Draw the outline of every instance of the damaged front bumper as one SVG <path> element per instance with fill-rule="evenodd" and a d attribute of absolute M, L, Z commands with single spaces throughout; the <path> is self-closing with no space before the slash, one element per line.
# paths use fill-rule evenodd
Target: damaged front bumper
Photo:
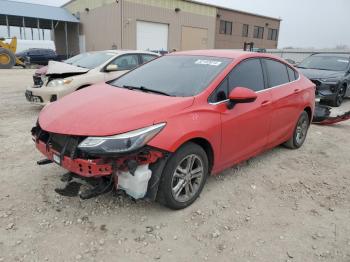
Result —
<path fill-rule="evenodd" d="M 70 172 L 75 177 L 80 177 L 86 179 L 98 179 L 106 181 L 114 181 L 113 185 L 117 189 L 122 189 L 135 199 L 147 197 L 152 200 L 155 200 L 160 178 L 168 153 L 164 151 L 146 146 L 138 151 L 127 154 L 112 155 L 104 156 L 91 156 L 81 151 L 78 147 L 79 143 L 85 139 L 85 137 L 73 136 L 50 133 L 43 130 L 38 125 L 32 129 L 32 134 L 36 147 L 47 159 L 41 162 L 44 164 L 54 162 Z M 146 182 L 147 191 L 135 194 L 127 192 L 134 192 L 132 188 L 124 188 L 126 184 L 135 185 L 135 178 L 140 175 L 139 170 L 145 170 L 145 167 L 151 175 Z M 97 191 L 105 194 L 105 190 L 102 191 L 98 188 L 79 196 L 85 199 L 98 195 Z M 125 182 L 126 178 L 130 178 L 131 183 Z M 97 187 L 101 188 L 101 184 Z M 141 177 L 144 175 L 141 172 Z"/>
<path fill-rule="evenodd" d="M 316 86 L 316 93 L 315 91 L 316 97 L 317 97 L 323 100 L 334 100 L 337 95 L 338 87 L 339 84 L 337 82 L 333 82 L 327 83 L 317 79 L 311 79 L 311 80 Z"/>

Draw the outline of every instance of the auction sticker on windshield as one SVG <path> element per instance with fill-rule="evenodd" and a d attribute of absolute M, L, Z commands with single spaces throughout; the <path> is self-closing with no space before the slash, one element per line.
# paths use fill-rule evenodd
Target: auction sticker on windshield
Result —
<path fill-rule="evenodd" d="M 199 60 L 195 61 L 195 64 L 208 65 L 214 66 L 218 66 L 223 62 L 212 60 L 205 60 L 197 59 Z"/>

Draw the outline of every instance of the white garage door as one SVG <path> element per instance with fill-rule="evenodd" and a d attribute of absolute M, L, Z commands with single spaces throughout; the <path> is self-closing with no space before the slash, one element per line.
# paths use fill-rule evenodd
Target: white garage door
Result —
<path fill-rule="evenodd" d="M 151 22 L 137 21 L 137 49 L 140 50 L 168 50 L 168 24 L 156 23 Z"/>

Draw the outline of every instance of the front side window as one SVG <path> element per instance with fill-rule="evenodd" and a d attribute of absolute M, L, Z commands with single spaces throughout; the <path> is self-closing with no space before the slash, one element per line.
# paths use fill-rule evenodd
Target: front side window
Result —
<path fill-rule="evenodd" d="M 288 74 L 287 67 L 286 65 L 280 62 L 274 60 L 268 59 L 264 59 L 264 62 L 266 66 L 267 73 L 269 85 L 269 87 L 272 87 L 284 84 L 289 82 L 289 78 Z"/>
<path fill-rule="evenodd" d="M 138 55 L 136 54 L 131 54 L 127 55 L 122 55 L 118 57 L 109 64 L 114 64 L 118 66 L 118 70 L 130 70 L 137 67 L 139 64 L 138 59 Z"/>
<path fill-rule="evenodd" d="M 243 87 L 248 88 L 254 91 L 259 91 L 264 89 L 264 80 L 262 68 L 261 63 L 259 59 L 249 59 L 244 61 L 239 64 L 233 69 L 229 75 L 229 93 L 233 89 L 237 87 Z"/>
<path fill-rule="evenodd" d="M 303 60 L 303 61 L 297 66 L 301 68 L 312 69 L 327 70 L 334 71 L 346 71 L 349 66 L 350 60 L 349 62 L 349 58 L 340 56 L 314 55 L 316 56 L 311 56 Z"/>
<path fill-rule="evenodd" d="M 111 82 L 109 84 L 119 87 L 123 87 L 133 89 L 147 90 L 151 92 L 161 92 L 173 96 L 187 97 L 196 95 L 206 89 L 209 85 L 228 65 L 232 60 L 228 58 L 201 56 L 179 55 L 171 55 L 161 57 L 141 66 Z"/>
<path fill-rule="evenodd" d="M 223 20 L 220 20 L 220 31 L 219 29 L 220 34 L 225 34 L 232 35 L 232 22 Z"/>
<path fill-rule="evenodd" d="M 254 26 L 254 32 L 253 36 L 254 38 L 263 39 L 264 31 L 264 27 L 256 26 Z"/>

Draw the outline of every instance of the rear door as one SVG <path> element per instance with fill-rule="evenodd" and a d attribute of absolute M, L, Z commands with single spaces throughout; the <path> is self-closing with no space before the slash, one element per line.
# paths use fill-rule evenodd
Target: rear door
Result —
<path fill-rule="evenodd" d="M 221 103 L 219 109 L 221 110 L 222 132 L 222 148 L 221 153 L 222 165 L 226 167 L 250 157 L 262 151 L 266 145 L 269 133 L 271 118 L 271 97 L 270 90 L 264 90 L 265 86 L 265 80 L 260 59 L 248 59 L 239 64 L 229 73 L 228 77 L 213 94 L 215 98 L 224 101 L 228 98 L 228 93 L 233 89 L 237 87 L 245 87 L 257 92 L 257 98 L 255 102 L 236 104 L 232 110 L 227 109 L 226 103 Z M 222 92 L 225 88 L 229 89 L 226 95 Z"/>
<path fill-rule="evenodd" d="M 292 68 L 285 64 L 276 60 L 270 59 L 262 59 L 264 67 L 266 71 L 268 82 L 268 89 L 271 90 L 273 112 L 270 135 L 268 141 L 268 146 L 271 147 L 280 144 L 289 138 L 295 126 L 300 113 L 300 96 L 298 95 L 301 90 L 296 81 L 297 73 Z"/>

